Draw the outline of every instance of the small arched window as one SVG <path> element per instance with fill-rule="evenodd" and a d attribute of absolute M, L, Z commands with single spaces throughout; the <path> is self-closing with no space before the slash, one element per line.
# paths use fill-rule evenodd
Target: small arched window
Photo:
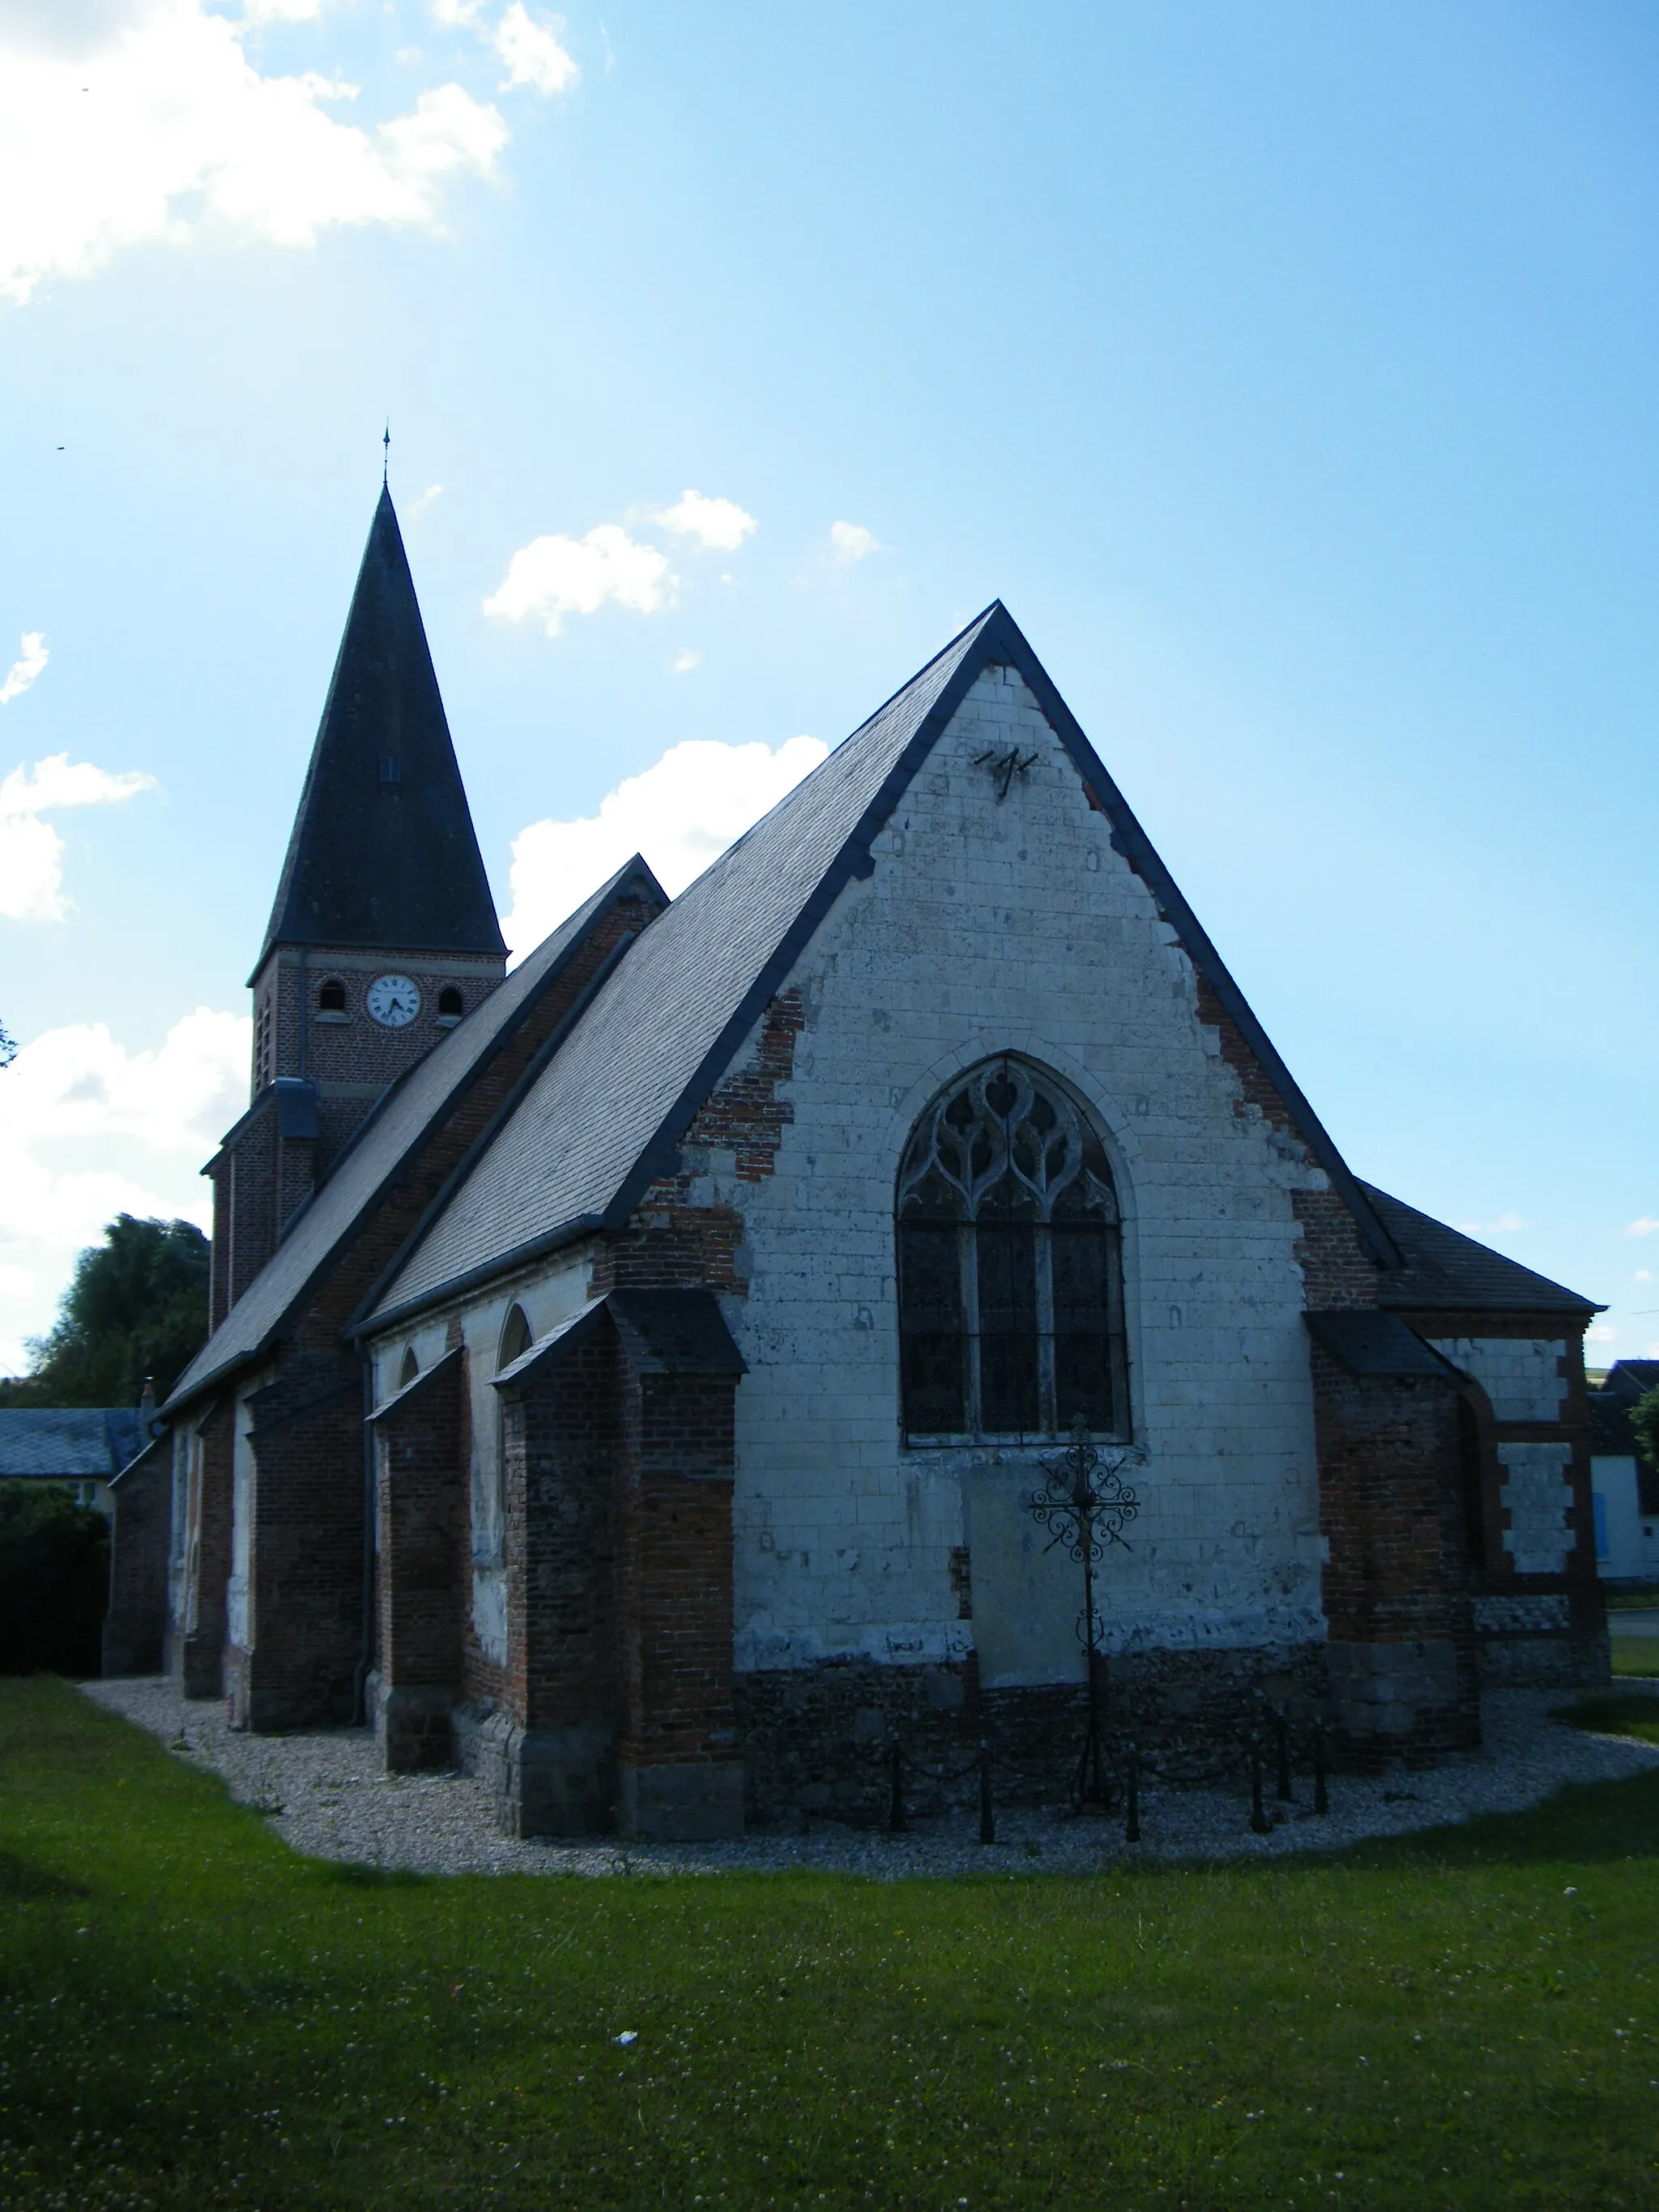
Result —
<path fill-rule="evenodd" d="M 1069 1433 L 1079 1414 L 1092 1435 L 1127 1438 L 1129 1416 L 1122 1304 L 1119 1205 L 1103 1146 L 1078 1106 L 1059 1084 L 1020 1060 L 1008 1056 L 982 1064 L 953 1083 L 924 1113 L 906 1149 L 898 1181 L 896 1229 L 903 1432 L 908 1440 L 1041 1439 Z"/>
<path fill-rule="evenodd" d="M 399 1380 L 399 1389 L 406 1387 L 417 1378 L 420 1371 L 419 1362 L 412 1345 L 406 1348 L 402 1362 Z"/>
<path fill-rule="evenodd" d="M 522 1307 L 516 1304 L 510 1310 L 503 1324 L 496 1372 L 501 1373 L 529 1349 L 532 1340 L 531 1329 Z"/>
<path fill-rule="evenodd" d="M 459 988 L 451 985 L 441 990 L 438 998 L 437 1012 L 440 1020 L 459 1021 L 464 1012 L 463 994 Z"/>
<path fill-rule="evenodd" d="M 319 992 L 318 1004 L 319 1012 L 329 1013 L 344 1013 L 346 1010 L 346 994 L 344 983 L 337 978 L 322 981 Z"/>

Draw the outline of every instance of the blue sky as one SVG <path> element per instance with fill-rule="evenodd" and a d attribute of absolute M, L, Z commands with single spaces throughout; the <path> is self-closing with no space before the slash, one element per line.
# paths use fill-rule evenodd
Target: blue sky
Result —
<path fill-rule="evenodd" d="M 517 837 L 527 920 L 550 920 L 618 836 L 684 870 L 786 782 L 854 724 L 992 596 L 1009 602 L 1357 1172 L 1608 1304 L 1601 1357 L 1659 1348 L 1654 1000 L 1659 289 L 1659 17 L 1625 5 L 1115 4 L 570 9 L 561 19 L 524 0 L 0 0 L 0 422 L 8 497 L 0 556 L 1 777 L 0 933 L 0 1015 L 26 1049 L 0 1080 L 0 1366 L 50 1317 L 75 1249 L 113 1207 L 200 1208 L 197 1169 L 246 1079 L 238 1021 L 392 424 L 392 475 L 485 857 L 505 911 Z M 541 538 L 545 551 L 508 619 L 513 558 Z"/>

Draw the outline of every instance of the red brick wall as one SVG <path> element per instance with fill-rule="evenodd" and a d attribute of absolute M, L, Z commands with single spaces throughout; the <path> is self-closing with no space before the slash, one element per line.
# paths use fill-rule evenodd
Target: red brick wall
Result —
<path fill-rule="evenodd" d="M 172 1462 L 169 1447 L 165 1443 L 124 1475 L 112 1492 L 115 1507 L 111 1559 L 109 1605 L 102 1634 L 102 1674 L 106 1676 L 156 1674 L 163 1670 L 167 1567 L 171 1534 Z"/>
<path fill-rule="evenodd" d="M 311 1356 L 283 1361 L 276 1382 L 252 1395 L 250 1571 L 248 1596 L 251 1646 L 234 1656 L 238 1717 L 256 1730 L 350 1719 L 363 1641 L 363 1537 L 366 1474 L 362 1375 L 355 1359 Z"/>
<path fill-rule="evenodd" d="M 1350 1741 L 1356 1753 L 1422 1753 L 1478 1741 L 1479 1699 L 1462 1529 L 1456 1387 L 1449 1381 L 1355 1377 L 1317 1346 L 1311 1347 L 1316 1434 L 1321 1475 L 1321 1527 L 1330 1550 L 1323 1577 L 1323 1602 L 1332 1643 L 1382 1645 L 1422 1642 L 1453 1647 L 1457 1692 L 1445 1711 L 1425 1714 L 1409 1739 L 1370 1745 Z"/>
<path fill-rule="evenodd" d="M 1334 1191 L 1299 1191 L 1292 1194 L 1293 1212 L 1303 1231 L 1298 1256 L 1306 1285 L 1304 1304 L 1309 1310 L 1373 1308 L 1378 1304 L 1379 1271 L 1361 1244 L 1352 1217 L 1344 1200 Z"/>
<path fill-rule="evenodd" d="M 723 1293 L 745 1295 L 748 1283 L 739 1270 L 744 1229 L 742 1216 L 729 1206 L 697 1204 L 691 1200 L 692 1173 L 653 1182 L 620 1236 L 605 1240 L 597 1251 L 591 1280 L 593 1296 L 620 1287 L 707 1287 Z M 773 1174 L 783 1131 L 793 1119 L 793 1106 L 778 1093 L 793 1076 L 795 1041 L 805 1022 L 800 994 L 792 989 L 771 1001 L 762 1023 L 759 1042 L 750 1063 L 719 1085 L 697 1115 L 683 1143 L 687 1154 L 710 1148 L 732 1152 L 738 1179 L 756 1182 Z"/>
<path fill-rule="evenodd" d="M 646 1376 L 629 1387 L 629 1461 L 621 1558 L 622 1616 L 624 1626 L 624 1732 L 619 1749 L 622 1764 L 644 1766 L 737 1757 L 732 1682 L 732 1478 L 734 1467 L 734 1377 Z"/>
<path fill-rule="evenodd" d="M 616 1733 L 620 1723 L 617 1571 L 619 1459 L 622 1440 L 618 1348 L 611 1328 L 596 1329 L 565 1356 L 538 1369 L 521 1388 L 504 1389 L 505 1537 L 507 1598 L 507 1656 L 505 1686 L 508 1711 L 521 1726 L 542 1729 L 596 1728 Z"/>
<path fill-rule="evenodd" d="M 389 1767 L 398 1770 L 447 1764 L 450 1755 L 449 1705 L 459 1692 L 467 1575 L 467 1396 L 465 1354 L 450 1352 L 375 1422 L 378 1546 L 376 1565 L 380 1724 Z"/>
<path fill-rule="evenodd" d="M 631 898 L 605 914 L 560 979 L 479 1075 L 450 1115 L 343 1248 L 275 1349 L 279 1374 L 258 1409 L 250 1608 L 252 1656 L 246 1667 L 248 1722 L 255 1729 L 298 1726 L 349 1714 L 362 1644 L 365 1492 L 362 1361 L 342 1332 L 442 1183 L 623 934 L 643 927 L 657 908 Z"/>

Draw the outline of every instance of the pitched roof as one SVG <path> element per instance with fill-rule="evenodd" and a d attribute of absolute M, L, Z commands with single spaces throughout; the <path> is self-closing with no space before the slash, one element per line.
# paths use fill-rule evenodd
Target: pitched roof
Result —
<path fill-rule="evenodd" d="M 653 921 L 394 1280 L 370 1318 L 376 1326 L 597 1227 L 619 1228 L 652 1179 L 674 1170 L 679 1139 L 848 878 L 872 873 L 871 844 L 984 666 L 1011 665 L 1021 674 L 1112 827 L 1113 842 L 1139 874 L 1258 1057 L 1381 1263 L 1398 1261 L 1387 1232 L 1290 1076 L 1110 777 L 1010 615 L 999 601 L 980 616 Z"/>
<path fill-rule="evenodd" d="M 1614 1363 L 1608 1371 L 1603 1387 L 1605 1391 L 1632 1406 L 1649 1390 L 1659 1386 L 1659 1359 L 1621 1359 Z"/>
<path fill-rule="evenodd" d="M 137 1451 L 141 1442 L 139 1414 L 134 1408 L 0 1409 L 0 1476 L 77 1480 L 94 1477 L 107 1480 Z"/>
<path fill-rule="evenodd" d="M 374 517 L 258 963 L 277 942 L 504 955 L 502 940 L 459 774 L 404 549 L 389 493 L 383 490 Z"/>
<path fill-rule="evenodd" d="M 458 1100 L 561 975 L 607 908 L 630 895 L 665 902 L 665 894 L 637 855 L 549 936 L 527 959 L 378 1101 L 329 1176 L 296 1217 L 273 1255 L 175 1386 L 163 1411 L 174 1412 L 214 1382 L 260 1356 L 293 1309 L 404 1165 L 452 1111 Z"/>
<path fill-rule="evenodd" d="M 1350 1373 L 1361 1377 L 1394 1377 L 1451 1382 L 1458 1380 L 1457 1370 L 1391 1312 L 1362 1309 L 1309 1310 L 1303 1317 L 1310 1334 Z"/>
<path fill-rule="evenodd" d="M 1395 1310 L 1489 1309 L 1588 1313 L 1601 1310 L 1595 1303 L 1520 1265 L 1447 1225 L 1367 1184 L 1363 1187 L 1405 1255 L 1406 1267 L 1379 1276 L 1379 1304 Z"/>

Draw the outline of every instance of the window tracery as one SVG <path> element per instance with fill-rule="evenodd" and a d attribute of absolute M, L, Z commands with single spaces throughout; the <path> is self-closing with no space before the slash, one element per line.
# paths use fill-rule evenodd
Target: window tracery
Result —
<path fill-rule="evenodd" d="M 1129 1430 L 1118 1200 L 1103 1144 L 1076 1103 L 1060 1085 L 1026 1062 L 1007 1055 L 973 1068 L 939 1095 L 916 1124 L 901 1165 L 896 1201 L 902 1417 L 907 1439 L 1048 1438 L 1070 1432 L 1079 1413 L 1093 1435 L 1125 1437 Z"/>

